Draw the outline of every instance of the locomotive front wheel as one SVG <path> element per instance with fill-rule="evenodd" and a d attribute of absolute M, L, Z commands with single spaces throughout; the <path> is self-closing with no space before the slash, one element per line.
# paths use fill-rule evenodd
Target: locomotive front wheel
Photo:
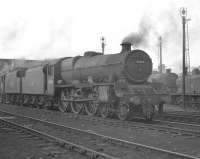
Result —
<path fill-rule="evenodd" d="M 45 107 L 44 105 L 45 109 L 51 109 L 52 107 L 52 101 L 48 99 L 46 99 L 45 103 Z"/>
<path fill-rule="evenodd" d="M 148 106 L 144 107 L 143 108 L 143 113 L 145 117 L 145 118 L 147 121 L 151 121 L 153 118 L 155 109 L 153 105 Z"/>
<path fill-rule="evenodd" d="M 87 114 L 87 115 L 91 116 L 95 116 L 97 114 L 98 106 L 98 105 L 92 102 L 90 102 L 85 106 L 85 110 Z"/>
<path fill-rule="evenodd" d="M 61 112 L 66 112 L 69 106 L 69 102 L 61 101 L 61 102 L 58 107 Z"/>
<path fill-rule="evenodd" d="M 5 104 L 9 104 L 10 103 L 9 99 L 9 95 L 6 95 Z"/>
<path fill-rule="evenodd" d="M 83 108 L 84 108 L 84 104 L 80 102 L 72 102 L 71 104 L 71 108 L 72 112 L 76 114 L 80 114 Z"/>
<path fill-rule="evenodd" d="M 100 112 L 100 114 L 102 118 L 107 118 L 109 115 L 109 105 L 107 104 L 102 104 L 99 106 Z"/>
<path fill-rule="evenodd" d="M 39 100 L 37 96 L 36 96 L 33 103 L 33 107 L 40 108 L 40 105 L 39 107 L 38 102 Z"/>
<path fill-rule="evenodd" d="M 20 97 L 21 96 L 17 95 L 16 100 L 16 104 L 19 105 L 20 105 Z"/>
<path fill-rule="evenodd" d="M 118 108 L 117 115 L 120 120 L 127 120 L 130 114 L 130 109 L 128 104 L 122 103 L 120 104 L 119 104 Z"/>
<path fill-rule="evenodd" d="M 13 104 L 14 104 L 14 95 L 11 95 L 10 99 L 10 103 Z"/>
<path fill-rule="evenodd" d="M 16 103 L 16 95 L 13 95 L 13 97 L 12 101 L 13 99 L 12 104 L 15 105 Z"/>
<path fill-rule="evenodd" d="M 23 105 L 26 106 L 29 104 L 29 96 L 26 96 L 25 94 L 24 98 Z"/>
<path fill-rule="evenodd" d="M 45 101 L 44 97 L 39 96 L 37 101 L 38 103 L 38 107 L 41 108 L 44 106 L 45 102 Z"/>

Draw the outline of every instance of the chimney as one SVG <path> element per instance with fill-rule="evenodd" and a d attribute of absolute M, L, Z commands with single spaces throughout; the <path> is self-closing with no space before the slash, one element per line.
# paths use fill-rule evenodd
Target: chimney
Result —
<path fill-rule="evenodd" d="M 132 44 L 128 42 L 122 42 L 121 47 L 122 45 L 122 48 L 121 53 L 126 52 L 130 52 L 131 50 L 131 46 Z"/>
<path fill-rule="evenodd" d="M 171 69 L 166 69 L 166 73 L 171 73 Z"/>

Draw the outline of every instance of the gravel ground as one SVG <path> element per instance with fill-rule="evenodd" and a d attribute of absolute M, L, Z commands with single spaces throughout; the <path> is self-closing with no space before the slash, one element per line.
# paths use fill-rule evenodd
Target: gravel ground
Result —
<path fill-rule="evenodd" d="M 133 159 L 131 158 L 138 159 L 160 159 L 160 156 L 158 156 L 158 153 L 156 153 L 148 151 L 143 151 L 134 146 L 132 147 L 124 146 L 119 144 L 111 143 L 110 141 L 100 137 L 93 136 L 83 133 L 78 132 L 76 131 L 66 130 L 51 125 L 45 124 L 31 120 L 15 117 L 16 118 L 8 119 L 8 120 L 12 121 L 18 124 L 23 124 L 28 126 L 28 127 L 38 131 L 47 133 L 51 135 L 68 141 L 79 145 L 85 146 L 96 151 L 102 152 L 115 157 L 122 159 Z M 169 158 L 167 154 L 162 154 L 162 158 L 164 159 L 168 159 Z"/>
<path fill-rule="evenodd" d="M 3 159 L 24 159 L 39 158 L 43 158 L 44 155 L 42 154 L 41 153 L 39 148 L 34 146 L 36 145 L 36 142 L 34 141 L 27 141 L 12 133 L 8 133 L 8 130 L 0 128 L 0 142 L 1 140 L 0 149 L 0 158 Z"/>
<path fill-rule="evenodd" d="M 1 140 L 0 149 L 0 159 L 75 159 L 86 158 L 86 157 L 79 154 L 78 153 L 69 151 L 61 148 L 46 141 L 40 139 L 34 138 L 25 134 L 20 134 L 16 132 L 9 128 L 6 128 L 0 127 L 0 142 Z"/>
<path fill-rule="evenodd" d="M 30 116 L 41 119 L 51 121 L 68 126 L 74 127 L 91 131 L 105 135 L 123 139 L 134 142 L 136 142 L 165 149 L 179 152 L 194 155 L 200 157 L 200 138 L 196 138 L 191 136 L 183 136 L 179 134 L 175 133 L 173 134 L 160 131 L 161 132 L 154 130 L 134 129 L 128 128 L 116 127 L 105 125 L 101 123 L 98 123 L 98 121 L 94 121 L 80 120 L 78 115 L 76 119 L 70 119 L 69 117 L 70 115 L 66 113 L 62 113 L 55 111 L 44 110 L 14 106 L 4 105 L 0 105 L 0 109 L 8 111 L 15 113 L 21 113 L 19 114 Z"/>
<path fill-rule="evenodd" d="M 12 132 L 7 128 L 0 128 L 0 142 L 1 140 L 0 149 L 0 158 L 3 159 L 49 159 L 62 158 L 62 156 L 60 155 L 54 154 L 49 151 L 44 149 L 47 145 L 47 142 L 46 144 L 37 140 L 36 140 L 29 138 L 24 137 L 25 135 L 22 136 L 13 132 Z M 42 145 L 42 146 L 41 148 L 39 145 Z M 45 145 L 44 148 L 43 145 Z"/>

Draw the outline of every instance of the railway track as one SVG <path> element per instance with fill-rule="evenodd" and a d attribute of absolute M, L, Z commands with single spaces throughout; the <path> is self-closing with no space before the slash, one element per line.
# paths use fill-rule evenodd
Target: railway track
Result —
<path fill-rule="evenodd" d="M 144 121 L 146 120 L 140 119 L 138 118 L 137 120 L 129 121 L 122 121 L 115 119 L 106 119 L 98 117 L 94 117 L 82 115 L 78 115 L 71 113 L 70 112 L 68 117 L 72 119 L 76 119 L 79 118 L 80 120 L 84 120 L 93 122 L 96 124 L 100 124 L 100 123 L 104 125 L 117 127 L 137 129 L 141 129 L 154 130 L 158 131 L 162 133 L 168 133 L 177 134 L 185 136 L 185 135 L 190 136 L 200 137 L 200 125 L 196 124 L 192 124 L 176 122 L 173 122 L 161 120 L 156 120 L 149 122 Z M 0 110 L 0 112 L 9 113 L 9 112 L 4 111 Z"/>
<path fill-rule="evenodd" d="M 93 158 L 97 158 L 99 156 L 105 158 L 145 158 L 168 158 L 195 159 L 199 158 L 189 155 L 166 150 L 159 148 L 154 147 L 133 142 L 128 141 L 103 135 L 93 132 L 79 129 L 57 124 L 52 122 L 36 119 L 31 117 L 14 114 L 7 112 L 1 112 L 1 116 L 6 119 L 0 119 L 9 123 L 14 124 L 27 130 L 36 132 L 55 140 L 58 143 L 63 146 L 64 145 L 70 149 L 77 149 L 82 154 L 86 154 L 88 151 L 90 155 L 93 154 Z M 69 139 L 71 141 L 65 141 Z"/>
<path fill-rule="evenodd" d="M 172 121 L 173 123 L 173 121 L 176 122 L 182 122 L 194 124 L 200 124 L 200 114 L 198 113 L 185 114 L 175 113 L 165 113 L 161 116 L 157 117 L 157 119 L 162 120 Z"/>
<path fill-rule="evenodd" d="M 188 116 L 193 115 L 200 115 L 200 111 L 197 111 L 193 112 L 195 111 L 190 112 L 186 110 L 184 111 L 175 111 L 166 113 L 166 114 L 179 115 L 187 115 L 185 116 L 190 115 Z"/>
<path fill-rule="evenodd" d="M 177 134 L 185 136 L 185 135 L 190 136 L 200 137 L 200 125 L 196 124 L 192 124 L 176 122 L 173 122 L 161 120 L 156 120 L 149 122 L 144 121 L 143 119 L 128 121 L 121 121 L 114 119 L 104 119 L 96 117 L 90 118 L 89 118 L 86 116 L 82 116 L 78 117 L 82 120 L 86 120 L 101 123 L 105 125 L 119 127 L 126 128 L 139 129 L 156 130 L 160 132 L 167 133 Z M 72 115 L 72 116 L 70 117 L 75 118 L 77 117 Z"/>
<path fill-rule="evenodd" d="M 49 149 L 48 156 L 50 156 L 50 155 L 54 158 L 56 153 L 56 157 L 57 156 L 61 154 L 63 159 L 65 156 L 64 157 L 63 155 L 66 154 L 67 157 L 69 157 L 69 151 L 74 152 L 80 153 L 78 154 L 80 155 L 75 157 L 80 158 L 87 158 L 94 159 L 99 158 L 114 159 L 118 159 L 118 158 L 111 156 L 105 154 L 100 152 L 95 151 L 84 146 L 69 142 L 70 141 L 64 140 L 55 136 L 50 135 L 41 131 L 39 131 L 35 129 L 30 128 L 27 126 L 9 120 L 16 118 L 10 117 L 2 117 L 1 115 L 0 120 L 0 127 L 6 129 L 4 128 L 8 129 L 18 135 L 23 135 L 22 137 L 26 139 L 28 138 L 32 140 L 38 140 L 43 141 L 42 146 L 46 148 L 44 149 Z M 72 159 L 74 154 L 74 153 L 71 156 Z M 41 142 L 39 146 L 41 147 Z"/>
<path fill-rule="evenodd" d="M 137 128 L 139 129 L 156 130 L 160 132 L 167 133 L 178 134 L 176 133 L 183 135 L 200 137 L 200 124 L 190 123 L 179 122 L 168 120 L 159 119 L 161 120 L 154 120 L 150 122 L 146 122 L 144 119 L 140 118 L 134 118 L 133 120 L 129 121 L 121 121 L 116 119 L 108 118 L 103 118 L 91 116 L 81 115 L 82 114 L 77 115 L 72 113 L 67 113 L 69 118 L 73 119 L 77 119 L 78 118 L 81 120 L 83 120 L 95 122 L 98 124 L 100 123 L 104 125 L 119 127 L 127 128 L 131 128 L 135 129 Z M 196 112 L 195 114 L 191 114 L 197 116 L 199 115 Z"/>
<path fill-rule="evenodd" d="M 191 130 L 200 131 L 200 124 L 191 124 L 193 123 L 189 124 L 191 123 L 177 122 L 173 121 L 159 120 L 154 120 L 153 123 L 161 125 L 166 125 L 170 127 L 177 127 L 183 129 L 187 128 L 187 130 Z"/>
<path fill-rule="evenodd" d="M 142 119 L 136 119 L 138 120 L 131 121 L 127 121 L 126 124 L 127 125 L 123 124 L 123 125 L 127 127 L 138 127 L 146 129 L 155 130 L 171 133 L 179 133 L 179 134 L 184 136 L 185 135 L 189 135 L 197 137 L 200 137 L 200 125 L 196 124 L 191 124 L 180 122 L 173 122 L 161 120 L 156 120 L 149 122 L 147 122 Z"/>

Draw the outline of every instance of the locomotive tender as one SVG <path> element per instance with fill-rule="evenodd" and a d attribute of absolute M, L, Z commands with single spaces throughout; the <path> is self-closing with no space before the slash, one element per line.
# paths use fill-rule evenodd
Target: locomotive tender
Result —
<path fill-rule="evenodd" d="M 159 104 L 161 101 L 160 96 L 155 94 L 154 90 L 147 81 L 152 72 L 152 61 L 148 54 L 141 50 L 131 50 L 131 43 L 125 42 L 121 44 L 123 49 L 120 53 L 103 55 L 97 52 L 87 52 L 82 56 L 60 58 L 56 60 L 51 60 L 47 63 L 42 65 L 30 68 L 23 68 L 12 71 L 2 75 L 0 83 L 1 87 L 1 95 L 3 103 L 30 105 L 38 107 L 48 107 L 57 106 L 62 112 L 69 111 L 77 114 L 84 112 L 91 116 L 99 114 L 104 118 L 114 114 L 118 116 L 120 120 L 125 120 L 131 116 L 142 116 L 148 120 L 152 119 L 154 112 L 154 105 Z"/>

